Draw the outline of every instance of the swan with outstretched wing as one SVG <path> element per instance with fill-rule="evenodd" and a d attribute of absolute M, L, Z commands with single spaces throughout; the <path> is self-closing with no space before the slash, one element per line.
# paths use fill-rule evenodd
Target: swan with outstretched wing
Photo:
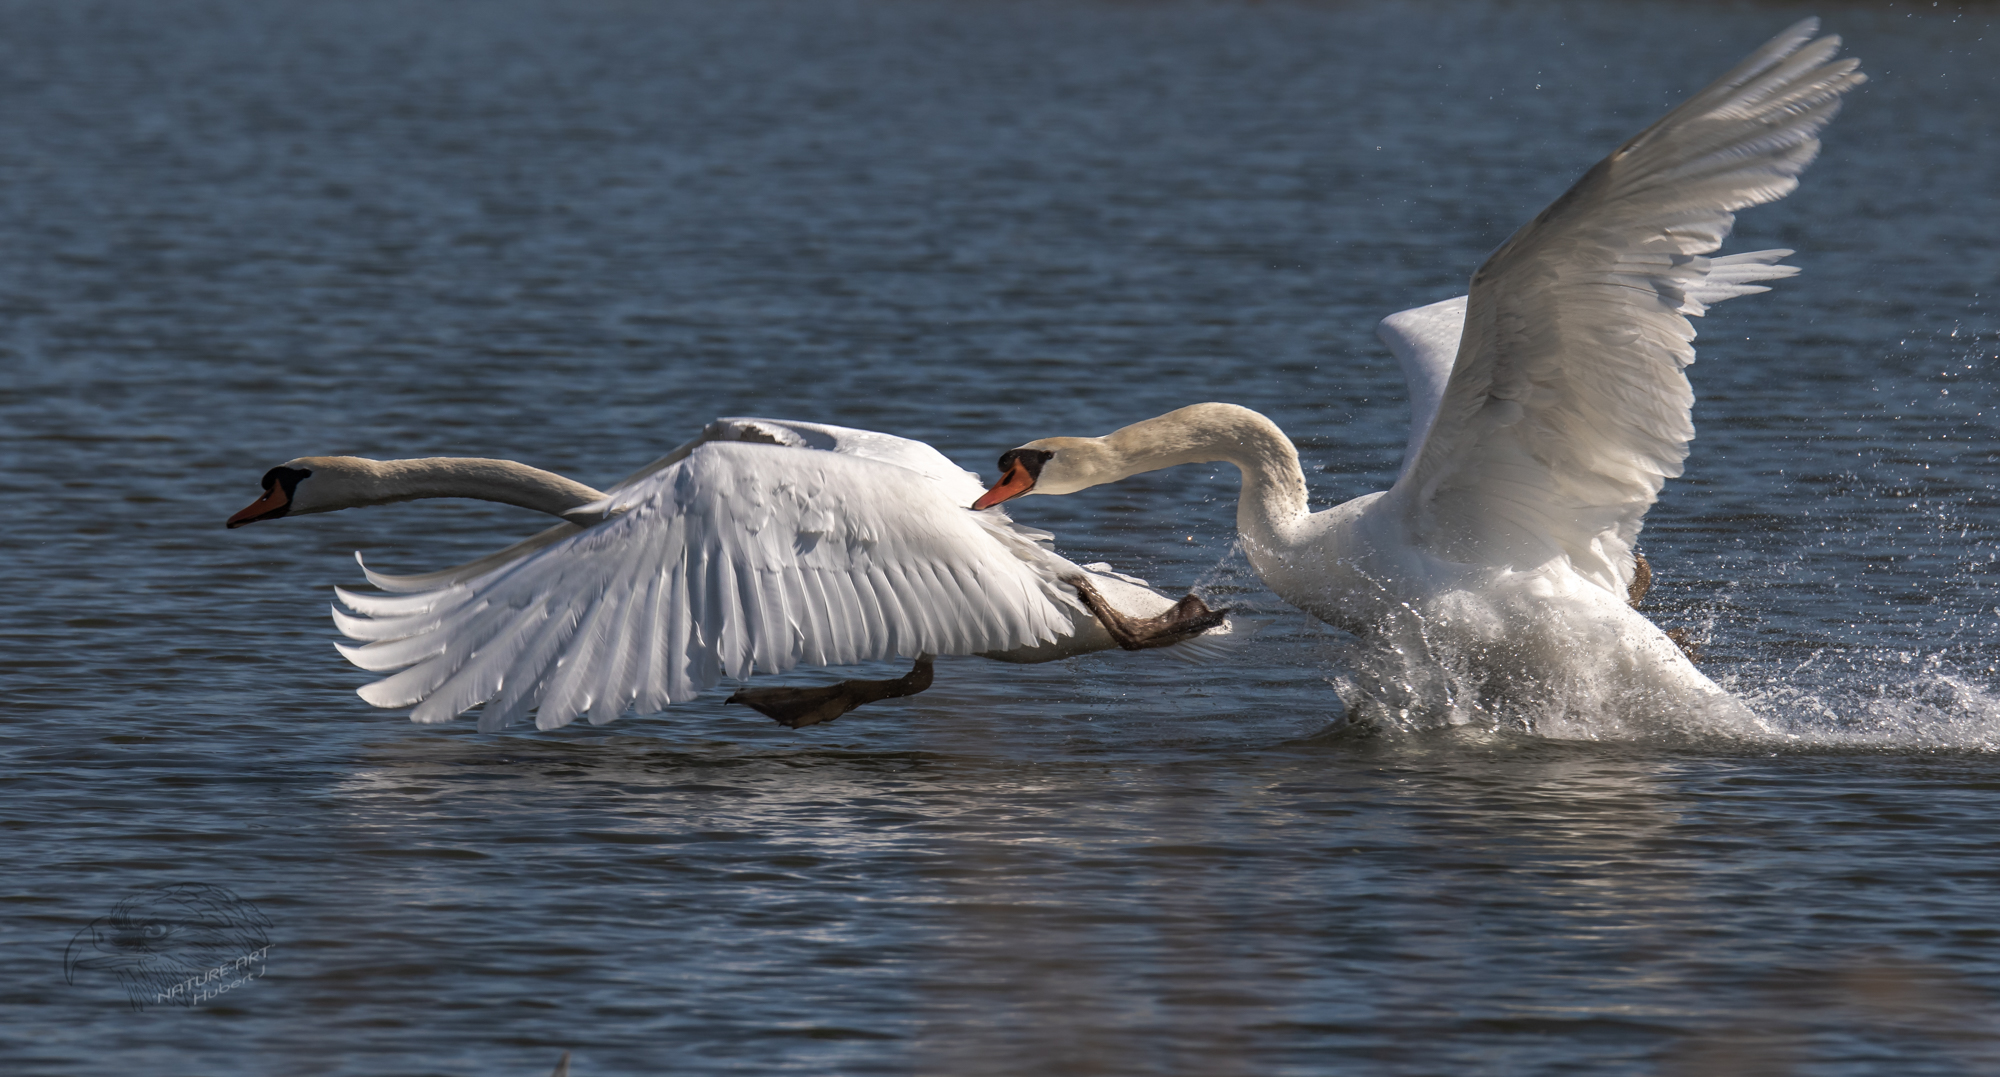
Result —
<path fill-rule="evenodd" d="M 1001 456 L 1002 480 L 973 504 L 985 508 L 1027 493 L 1062 494 L 1185 462 L 1228 461 L 1243 473 L 1237 528 L 1253 567 L 1278 596 L 1329 622 L 1387 642 L 1400 653 L 1461 670 L 1460 684 L 1483 705 L 1525 700 L 1537 709 L 1741 713 L 1740 707 L 1694 667 L 1680 645 L 1634 610 L 1647 570 L 1634 547 L 1643 516 L 1688 453 L 1693 396 L 1683 370 L 1693 359 L 1691 316 L 1792 273 L 1780 249 L 1714 258 L 1739 209 L 1780 198 L 1795 188 L 1843 94 L 1865 81 L 1853 59 L 1836 59 L 1837 37 L 1813 38 L 1818 22 L 1806 19 L 1607 156 L 1489 257 L 1472 278 L 1469 295 L 1390 316 L 1379 331 L 1403 365 L 1411 390 L 1413 427 L 1403 467 L 1392 489 L 1311 513 L 1296 450 L 1275 423 L 1234 404 L 1198 404 L 1095 438 L 1042 438 Z"/>
<path fill-rule="evenodd" d="M 968 510 L 983 485 L 927 444 L 870 431 L 770 419 L 721 419 L 699 437 L 604 492 L 517 462 L 460 458 L 375 461 L 349 457 L 301 457 L 266 472 L 263 497 L 228 520 L 228 526 L 417 498 L 468 497 L 509 503 L 559 517 L 564 521 L 506 550 L 458 568 L 414 577 L 366 572 L 377 593 L 340 589 L 335 624 L 358 644 L 340 650 L 364 670 L 398 672 L 359 690 L 364 700 L 381 707 L 411 707 L 415 722 L 443 722 L 481 704 L 480 729 L 495 730 L 533 711 L 542 729 L 688 702 L 725 679 L 902 656 L 917 659 L 911 675 L 887 681 L 848 681 L 822 688 L 746 688 L 732 696 L 795 728 L 828 721 L 863 703 L 917 692 L 930 684 L 932 654 L 979 654 L 1006 661 L 1037 662 L 1116 647 L 1208 654 L 1235 629 L 1191 595 L 1177 602 L 1103 566 L 1078 566 L 1052 551 L 1048 534 L 1014 524 L 1003 512 Z"/>

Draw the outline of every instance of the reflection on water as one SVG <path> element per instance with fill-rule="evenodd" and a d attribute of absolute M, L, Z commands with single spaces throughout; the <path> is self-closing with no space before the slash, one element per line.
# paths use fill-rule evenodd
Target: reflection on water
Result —
<path fill-rule="evenodd" d="M 1947 968 L 1919 963 L 1878 951 L 1827 967 L 1782 970 L 1759 977 L 1754 984 L 1755 1001 L 1722 1029 L 1681 1042 L 1671 1051 L 1661 1072 L 1670 1077 L 1785 1077 L 1819 1071 L 1843 1057 L 1869 1056 L 1899 1068 L 1905 1065 L 1973 1073 L 1992 1066 L 2000 1031 L 1991 1017 L 1991 996 Z"/>
<path fill-rule="evenodd" d="M 1799 13 L 1680 5 L 859 3 L 347 5 L 5 1 L 0 50 L 0 477 L 10 509 L 0 567 L 9 966 L 0 1056 L 31 1073 L 542 1073 L 567 1049 L 576 1073 L 1736 1073 L 1957 1074 L 1996 1068 L 1995 633 L 1994 390 L 2000 162 L 1989 140 L 1992 17 L 1975 8 L 1827 11 L 1871 73 L 1794 197 L 1744 216 L 1734 248 L 1795 247 L 1804 273 L 1701 324 L 1695 454 L 1647 522 L 1659 618 L 1699 632 L 1710 669 L 1768 728 L 1753 737 L 1577 726 L 1562 740 L 1491 722 L 1435 730 L 1353 723 L 1335 688 L 1355 681 L 1356 641 L 1284 608 L 1232 553 L 1234 472 L 1187 467 L 1020 508 L 1073 555 L 1207 594 L 1270 622 L 1236 661 L 1199 668 L 1123 653 L 1029 668 L 941 659 L 936 688 L 799 735 L 717 701 L 550 735 L 417 727 L 360 703 L 324 612 L 356 549 L 391 573 L 462 563 L 536 529 L 503 506 L 420 503 L 223 532 L 265 468 L 303 453 L 501 455 L 603 484 L 723 414 L 798 416 L 921 437 L 975 470 L 1028 438 L 1100 432 L 1204 398 L 1257 407 L 1297 437 L 1318 506 L 1388 485 L 1406 434 L 1403 390 L 1374 320 L 1455 293 L 1479 258 L 1604 151 Z M 133 1015 L 119 987 L 64 982 L 63 948 L 126 895 L 179 884 L 226 888 L 270 919 L 270 975 L 202 1005 Z"/>

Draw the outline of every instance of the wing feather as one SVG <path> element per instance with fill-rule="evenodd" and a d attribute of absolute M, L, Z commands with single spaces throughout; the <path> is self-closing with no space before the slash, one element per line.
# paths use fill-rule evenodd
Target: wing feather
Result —
<path fill-rule="evenodd" d="M 874 456 L 789 443 L 839 429 L 793 424 L 755 428 L 764 435 L 699 443 L 616 488 L 603 504 L 604 522 L 520 547 L 516 558 L 423 577 L 370 576 L 399 594 L 340 592 L 335 624 L 358 643 L 341 651 L 363 669 L 399 671 L 360 690 L 365 699 L 380 706 L 413 706 L 414 721 L 440 722 L 484 703 L 480 729 L 498 729 L 534 710 L 543 729 L 584 717 L 606 722 L 631 705 L 649 709 L 689 700 L 724 677 L 922 653 L 972 653 L 1025 647 L 1070 634 L 1075 603 L 1055 581 L 1072 567 L 997 514 L 963 509 L 977 481 L 934 466 L 942 456 L 910 455 L 885 436 L 864 444 Z"/>
<path fill-rule="evenodd" d="M 1494 253 L 1474 276 L 1455 353 L 1445 368 L 1437 341 L 1451 301 L 1391 317 L 1380 331 L 1404 364 L 1419 428 L 1390 499 L 1422 545 L 1449 559 L 1527 569 L 1564 557 L 1584 577 L 1622 594 L 1632 573 L 1632 549 L 1644 514 L 1666 479 L 1679 474 L 1691 439 L 1693 394 L 1682 370 L 1694 357 L 1690 321 L 1718 301 L 1767 289 L 1753 282 L 1790 276 L 1796 269 L 1776 264 L 1789 250 L 1709 258 L 1733 226 L 1735 210 L 1785 196 L 1818 150 L 1817 133 L 1838 109 L 1841 95 L 1864 81 L 1854 60 L 1834 60 L 1839 38 L 1812 39 L 1818 22 L 1808 19 L 1789 29 L 1609 156 Z M 1434 388 L 1439 369 L 1451 372 L 1441 395 Z M 1428 424 L 1421 412 L 1435 393 L 1436 409 Z"/>

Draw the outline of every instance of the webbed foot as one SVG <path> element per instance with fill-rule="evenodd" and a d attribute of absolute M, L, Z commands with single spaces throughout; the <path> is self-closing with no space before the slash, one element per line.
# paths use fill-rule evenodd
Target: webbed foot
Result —
<path fill-rule="evenodd" d="M 933 678 L 933 656 L 927 654 L 918 656 L 910 673 L 899 678 L 884 680 L 849 680 L 822 687 L 800 688 L 789 687 L 747 688 L 735 693 L 725 701 L 747 705 L 781 724 L 795 729 L 830 722 L 867 703 L 917 694 L 931 686 Z"/>
<path fill-rule="evenodd" d="M 1637 609 L 1648 591 L 1652 580 L 1652 572 L 1648 561 L 1642 554 L 1635 551 L 1635 569 L 1632 581 L 1628 587 L 1628 604 Z M 1679 647 L 1691 662 L 1700 662 L 1701 646 L 1688 629 L 1664 629 L 1666 635 Z"/>
<path fill-rule="evenodd" d="M 1633 608 L 1637 609 L 1650 587 L 1652 574 L 1649 563 L 1643 555 L 1635 551 L 1634 575 L 1628 587 L 1628 603 Z"/>
<path fill-rule="evenodd" d="M 1126 616 L 1106 602 L 1086 576 L 1072 576 L 1061 580 L 1076 590 L 1081 599 L 1122 649 L 1139 650 L 1169 646 L 1191 638 L 1223 623 L 1230 610 L 1211 610 L 1200 597 L 1192 594 L 1185 596 L 1170 609 L 1157 617 L 1143 619 Z"/>

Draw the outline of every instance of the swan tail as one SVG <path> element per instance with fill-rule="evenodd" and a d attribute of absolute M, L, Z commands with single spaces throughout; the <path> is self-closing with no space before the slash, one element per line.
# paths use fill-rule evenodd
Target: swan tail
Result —
<path fill-rule="evenodd" d="M 1272 622 L 1273 618 L 1242 616 L 1231 616 L 1220 625 L 1202 634 L 1161 649 L 1160 653 L 1191 665 L 1209 665 L 1237 659 L 1251 638 Z"/>

